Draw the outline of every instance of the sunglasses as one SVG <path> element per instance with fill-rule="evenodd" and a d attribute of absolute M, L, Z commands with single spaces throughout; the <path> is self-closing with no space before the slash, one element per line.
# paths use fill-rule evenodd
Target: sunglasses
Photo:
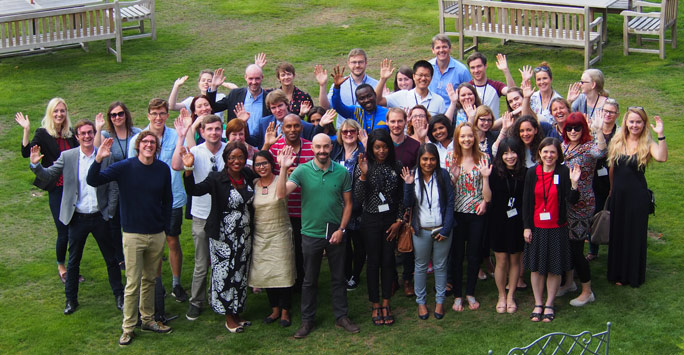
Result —
<path fill-rule="evenodd" d="M 566 125 L 564 128 L 565 131 L 568 132 L 573 131 L 577 132 L 581 132 L 582 130 L 582 126 L 580 125 L 575 125 L 569 126 L 571 125 Z"/>
<path fill-rule="evenodd" d="M 342 130 L 340 131 L 342 135 L 349 135 L 356 134 L 357 132 L 357 130 Z"/>
<path fill-rule="evenodd" d="M 643 107 L 639 106 L 631 106 L 627 109 L 632 110 L 640 110 L 645 112 L 645 109 Z"/>
<path fill-rule="evenodd" d="M 550 72 L 550 68 L 547 66 L 539 66 L 541 67 L 537 67 L 532 71 L 535 73 L 537 73 L 541 71 L 548 72 L 546 73 Z"/>
<path fill-rule="evenodd" d="M 121 112 L 110 112 L 109 115 L 110 118 L 120 117 L 121 118 L 125 117 L 125 112 L 123 111 L 119 111 Z"/>
<path fill-rule="evenodd" d="M 212 166 L 212 171 L 214 172 L 218 171 L 218 168 L 216 164 L 216 158 L 217 157 L 214 156 L 210 157 L 210 161 L 213 165 Z"/>

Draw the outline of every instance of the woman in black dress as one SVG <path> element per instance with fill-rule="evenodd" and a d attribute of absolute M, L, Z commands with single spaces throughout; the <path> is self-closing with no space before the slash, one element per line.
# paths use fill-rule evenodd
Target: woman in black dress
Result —
<path fill-rule="evenodd" d="M 499 296 L 496 308 L 497 313 L 514 313 L 518 310 L 514 297 L 520 273 L 520 266 L 521 254 L 524 248 L 522 216 L 522 207 L 525 173 L 523 146 L 514 137 L 509 137 L 502 140 L 499 145 L 499 149 L 493 163 L 494 169 L 489 180 L 492 193 L 492 201 L 490 205 L 488 229 L 491 249 L 495 252 L 496 260 L 495 278 Z"/>
<path fill-rule="evenodd" d="M 653 159 L 660 162 L 666 162 L 668 154 L 667 145 L 665 140 L 663 122 L 659 116 L 654 116 L 655 126 L 651 125 L 652 129 L 657 133 L 658 141 L 654 142 L 648 129 L 648 116 L 642 107 L 630 107 L 624 116 L 622 127 L 618 129 L 609 146 L 608 162 L 612 184 L 611 193 L 609 197 L 609 209 L 611 213 L 611 221 L 608 260 L 608 280 L 617 284 L 637 287 L 645 282 L 648 216 L 649 212 L 650 197 L 645 176 L 646 165 Z"/>
<path fill-rule="evenodd" d="M 212 207 L 205 226 L 205 231 L 209 241 L 212 272 L 211 281 L 211 307 L 217 313 L 225 315 L 225 327 L 232 333 L 244 332 L 244 327 L 252 324 L 242 319 L 239 314 L 244 310 L 247 292 L 247 280 L 251 253 L 253 224 L 252 220 L 253 210 L 252 203 L 254 195 L 253 182 L 256 174 L 246 167 L 247 151 L 245 145 L 239 142 L 232 142 L 227 144 L 222 155 L 225 163 L 224 170 L 217 172 L 210 172 L 205 180 L 196 184 L 193 176 L 194 158 L 189 152 L 183 154 L 183 162 L 186 170 L 184 175 L 185 189 L 189 195 L 200 196 L 209 193 L 212 198 Z"/>

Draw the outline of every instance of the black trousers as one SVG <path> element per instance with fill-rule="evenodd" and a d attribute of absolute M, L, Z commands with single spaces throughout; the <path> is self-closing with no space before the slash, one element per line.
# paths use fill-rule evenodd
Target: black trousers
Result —
<path fill-rule="evenodd" d="M 276 307 L 287 310 L 291 309 L 291 301 L 292 287 L 285 287 L 283 288 L 267 288 L 266 291 L 269 301 L 271 308 Z"/>
<path fill-rule="evenodd" d="M 451 246 L 449 266 L 451 273 L 454 296 L 458 298 L 463 296 L 462 284 L 463 282 L 463 266 L 464 258 L 467 258 L 468 263 L 466 271 L 466 295 L 474 296 L 476 283 L 478 279 L 478 272 L 482 257 L 482 247 L 485 217 L 477 215 L 473 213 L 463 213 L 455 212 L 456 227 L 453 234 L 454 239 Z"/>
<path fill-rule="evenodd" d="M 303 260 L 302 247 L 301 220 L 301 218 L 290 217 L 295 251 L 295 259 L 297 275 L 296 276 L 295 286 L 294 287 L 296 292 L 300 289 L 305 276 L 305 272 Z"/>
<path fill-rule="evenodd" d="M 364 240 L 360 230 L 346 230 L 346 240 L 345 275 L 348 281 L 352 276 L 358 283 L 364 265 L 366 260 L 366 253 Z"/>
<path fill-rule="evenodd" d="M 344 280 L 345 246 L 344 238 L 340 244 L 331 244 L 324 238 L 319 238 L 302 236 L 302 249 L 305 272 L 302 286 L 301 301 L 301 313 L 302 321 L 314 321 L 317 308 L 318 280 L 324 249 L 327 257 L 331 276 L 331 288 L 333 313 L 336 319 L 347 315 L 348 309 L 346 287 Z"/>
<path fill-rule="evenodd" d="M 390 299 L 392 295 L 392 287 L 396 273 L 395 258 L 394 251 L 396 248 L 396 240 L 388 241 L 386 231 L 396 220 L 396 212 L 389 211 L 384 213 L 372 214 L 364 213 L 362 217 L 361 229 L 365 243 L 367 258 L 367 282 L 369 301 L 373 303 L 379 303 L 380 299 L 380 287 L 382 288 L 382 299 Z"/>
<path fill-rule="evenodd" d="M 570 240 L 569 243 L 572 262 L 575 271 L 581 282 L 584 283 L 591 281 L 591 274 L 590 270 L 589 263 L 585 258 L 583 253 L 584 251 L 584 240 Z M 566 281 L 570 282 L 573 280 L 568 280 Z"/>

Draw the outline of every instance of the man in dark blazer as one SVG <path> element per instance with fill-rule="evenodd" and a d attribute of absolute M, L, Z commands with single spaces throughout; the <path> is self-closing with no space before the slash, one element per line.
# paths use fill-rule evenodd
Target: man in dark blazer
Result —
<path fill-rule="evenodd" d="M 276 89 L 267 94 L 265 102 L 270 109 L 271 115 L 265 116 L 258 120 L 255 131 L 250 129 L 250 134 L 246 139 L 246 143 L 266 151 L 282 134 L 282 124 L 285 117 L 290 114 L 289 109 L 289 101 L 285 93 L 281 89 Z M 316 131 L 316 126 L 308 122 L 301 120 L 301 137 L 307 140 L 311 140 L 316 133 L 321 133 Z M 276 139 L 265 147 L 265 135 L 270 124 L 273 124 L 275 128 Z M 251 115 L 248 122 L 252 121 Z"/>
<path fill-rule="evenodd" d="M 247 123 L 250 135 L 257 128 L 257 124 L 261 118 L 270 115 L 271 111 L 266 103 L 266 96 L 270 92 L 262 88 L 263 73 L 261 67 L 255 64 L 251 64 L 246 68 L 244 77 L 248 86 L 232 90 L 229 94 L 219 101 L 216 101 L 216 91 L 218 87 L 222 85 L 225 80 L 224 69 L 220 68 L 215 71 L 210 87 L 207 91 L 207 96 L 211 105 L 213 112 L 221 112 L 227 109 L 225 124 L 237 117 L 234 111 L 239 103 L 244 105 L 244 110 L 250 113 L 250 118 Z"/>
<path fill-rule="evenodd" d="M 92 233 L 97 242 L 107 267 L 109 282 L 115 297 L 116 305 L 119 310 L 123 310 L 123 286 L 121 280 L 121 273 L 115 257 L 115 247 L 110 237 L 107 221 L 116 213 L 113 209 L 117 206 L 118 190 L 116 183 L 103 185 L 96 188 L 88 185 L 86 181 L 88 170 L 95 159 L 96 150 L 93 143 L 95 132 L 95 126 L 91 121 L 81 120 L 75 125 L 76 137 L 80 146 L 63 152 L 51 167 L 45 168 L 40 164 L 41 157 L 40 146 L 32 146 L 30 155 L 31 169 L 40 180 L 51 180 L 63 174 L 64 189 L 61 202 L 59 218 L 61 222 L 68 226 L 69 246 L 69 255 L 65 288 L 66 304 L 64 311 L 65 315 L 73 313 L 78 306 L 78 292 L 80 263 L 88 234 Z"/>

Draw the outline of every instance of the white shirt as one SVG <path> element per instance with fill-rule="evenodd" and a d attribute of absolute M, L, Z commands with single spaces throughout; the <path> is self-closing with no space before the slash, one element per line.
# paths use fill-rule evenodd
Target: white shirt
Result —
<path fill-rule="evenodd" d="M 78 175 L 78 183 L 79 187 L 78 192 L 78 198 L 75 205 L 76 212 L 84 214 L 90 214 L 98 212 L 97 189 L 87 184 L 86 180 L 89 168 L 95 160 L 94 149 L 90 156 L 88 156 L 79 148 Z"/>
<path fill-rule="evenodd" d="M 441 167 L 445 167 L 447 166 L 446 161 L 447 154 L 448 152 L 453 150 L 453 139 L 446 148 L 440 143 L 432 143 L 430 144 L 434 144 L 437 148 L 439 154 L 440 164 Z"/>
<path fill-rule="evenodd" d="M 542 107 L 541 95 L 540 91 L 534 92 L 530 98 L 530 106 L 533 112 L 535 112 L 539 121 L 542 122 L 546 122 L 552 125 L 555 121 L 555 119 L 552 115 L 550 109 L 550 103 L 555 97 L 563 97 L 554 90 L 551 98 L 548 102 L 544 102 Z"/>
<path fill-rule="evenodd" d="M 418 174 L 418 169 L 416 169 L 415 176 L 415 194 L 418 204 L 418 217 L 420 221 L 420 227 L 427 228 L 438 227 L 442 225 L 442 219 L 439 201 L 439 190 L 436 179 L 436 172 L 434 172 L 427 183 L 424 182 L 425 190 L 423 193 L 421 202 L 421 186 Z"/>
<path fill-rule="evenodd" d="M 189 150 L 194 156 L 194 168 L 193 173 L 196 184 L 197 183 L 204 181 L 210 172 L 223 170 L 224 166 L 224 161 L 222 156 L 226 143 L 221 142 L 221 146 L 215 155 L 207 148 L 205 143 L 193 147 Z M 211 209 L 211 196 L 208 194 L 200 196 L 192 196 L 191 216 L 202 219 L 207 219 Z M 214 171 L 214 166 L 216 167 Z"/>
<path fill-rule="evenodd" d="M 416 88 L 409 90 L 401 90 L 390 94 L 386 96 L 387 103 L 387 107 L 391 108 L 395 107 L 399 107 L 405 110 L 410 109 L 418 105 L 422 105 L 428 109 L 428 111 L 431 115 L 442 114 L 447 110 L 443 99 L 441 96 L 434 94 L 428 90 L 428 94 L 425 98 L 421 98 L 419 94 L 416 93 Z"/>

